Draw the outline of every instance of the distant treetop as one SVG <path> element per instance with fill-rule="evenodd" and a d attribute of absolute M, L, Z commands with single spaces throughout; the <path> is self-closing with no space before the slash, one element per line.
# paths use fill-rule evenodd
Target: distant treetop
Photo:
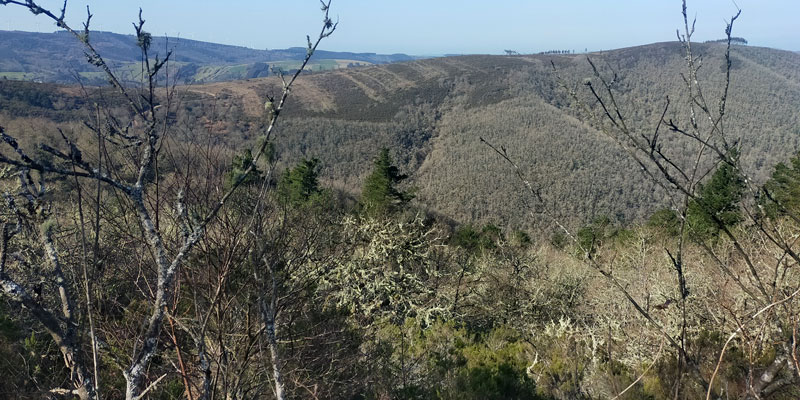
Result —
<path fill-rule="evenodd" d="M 736 44 L 747 45 L 748 41 L 744 38 L 740 37 L 731 37 L 730 39 L 731 43 Z M 725 43 L 729 40 L 726 38 L 721 38 L 723 39 L 711 40 L 706 41 L 703 43 Z"/>

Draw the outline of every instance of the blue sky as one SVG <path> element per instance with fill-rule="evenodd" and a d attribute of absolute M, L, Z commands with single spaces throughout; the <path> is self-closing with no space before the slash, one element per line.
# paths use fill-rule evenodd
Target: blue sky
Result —
<path fill-rule="evenodd" d="M 463 0 L 334 0 L 331 13 L 340 20 L 340 28 L 322 47 L 327 50 L 430 55 L 453 53 L 501 53 L 505 48 L 523 52 L 535 52 L 552 49 L 603 50 L 675 39 L 675 30 L 682 25 L 680 0 L 503 0 L 485 1 Z M 88 3 L 94 15 L 93 29 L 130 34 L 139 7 L 143 7 L 147 30 L 156 35 L 164 35 L 258 48 L 283 48 L 304 45 L 306 35 L 318 31 L 321 16 L 318 0 L 252 0 L 229 1 L 207 0 L 70 0 L 67 21 L 79 28 Z M 735 0 L 743 12 L 734 29 L 734 35 L 744 37 L 753 45 L 800 51 L 800 0 Z M 736 10 L 733 0 L 694 0 L 689 2 L 689 15 L 697 18 L 696 41 L 722 38 L 726 21 Z M 0 6 L 0 29 L 52 32 L 57 28 L 49 21 L 13 6 Z M 60 9 L 61 1 L 41 0 L 40 5 Z"/>

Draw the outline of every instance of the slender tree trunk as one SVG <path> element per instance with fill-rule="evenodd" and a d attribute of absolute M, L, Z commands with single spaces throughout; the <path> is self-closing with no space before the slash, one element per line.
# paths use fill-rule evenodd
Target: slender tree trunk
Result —
<path fill-rule="evenodd" d="M 267 323 L 266 330 L 273 370 L 273 375 L 275 383 L 275 392 L 277 400 L 285 400 L 286 397 L 284 385 L 280 367 L 280 359 L 277 341 L 275 331 L 274 320 Z"/>
<path fill-rule="evenodd" d="M 269 270 L 271 282 L 270 295 L 269 301 L 262 297 L 261 304 L 261 311 L 265 326 L 266 333 L 271 360 L 273 373 L 275 394 L 277 400 L 286 400 L 286 392 L 281 371 L 281 360 L 278 345 L 275 325 L 277 314 L 277 294 L 278 286 L 276 274 L 276 267 L 271 263 Z"/>

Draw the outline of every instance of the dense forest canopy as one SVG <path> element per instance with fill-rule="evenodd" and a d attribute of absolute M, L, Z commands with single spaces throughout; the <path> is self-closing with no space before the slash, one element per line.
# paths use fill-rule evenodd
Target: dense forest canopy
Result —
<path fill-rule="evenodd" d="M 659 188 L 639 173 L 623 152 L 610 145 L 571 105 L 558 80 L 577 83 L 592 73 L 584 55 L 534 56 L 467 56 L 424 60 L 300 77 L 294 90 L 275 144 L 283 168 L 299 158 L 320 159 L 320 179 L 330 186 L 354 195 L 360 193 L 367 166 L 380 148 L 387 147 L 408 177 L 407 184 L 415 189 L 416 201 L 433 211 L 461 222 L 494 223 L 529 229 L 543 222 L 519 217 L 525 210 L 515 181 L 497 158 L 483 150 L 478 137 L 501 141 L 517 156 L 529 160 L 520 167 L 550 189 L 544 194 L 576 228 L 604 214 L 621 223 L 639 222 L 667 203 Z M 776 163 L 785 162 L 800 143 L 800 122 L 795 111 L 800 105 L 799 54 L 756 47 L 734 47 L 731 52 L 733 81 L 729 91 L 728 129 L 743 140 L 742 162 L 755 173 L 752 177 L 763 184 Z M 179 94 L 179 121 L 196 131 L 205 130 L 235 150 L 259 135 L 264 98 L 281 90 L 278 77 L 228 83 L 190 86 Z M 678 42 L 649 45 L 589 55 L 600 65 L 608 65 L 619 74 L 618 89 L 628 117 L 635 126 L 646 130 L 660 117 L 658 104 L 667 96 L 680 100 L 684 57 Z M 86 114 L 73 111 L 92 105 L 75 88 L 18 82 L 2 82 L 0 104 L 7 119 L 19 121 L 20 126 L 71 119 L 77 121 Z M 698 72 L 712 92 L 721 85 L 724 44 L 694 44 L 706 67 Z M 666 117 L 681 122 L 684 103 L 676 101 Z M 678 149 L 685 138 L 677 134 L 663 136 Z M 558 73 L 554 73 L 550 61 L 556 62 Z"/>
<path fill-rule="evenodd" d="M 137 83 L 118 78 L 89 29 L 72 31 L 60 13 L 28 0 L 0 4 L 26 8 L 62 27 L 110 85 L 81 87 L 0 80 L 0 187 L 3 199 L 0 224 L 0 397 L 108 399 L 679 399 L 793 399 L 800 396 L 799 316 L 800 142 L 800 57 L 797 53 L 733 45 L 742 41 L 732 35 L 739 13 L 729 19 L 724 42 L 696 44 L 685 1 L 680 40 L 600 53 L 447 57 L 305 75 L 319 44 L 337 32 L 330 1 L 321 1 L 322 24 L 292 74 L 220 84 L 177 86 L 170 54 L 151 58 L 153 41 L 141 14 L 134 26 L 144 72 Z"/>

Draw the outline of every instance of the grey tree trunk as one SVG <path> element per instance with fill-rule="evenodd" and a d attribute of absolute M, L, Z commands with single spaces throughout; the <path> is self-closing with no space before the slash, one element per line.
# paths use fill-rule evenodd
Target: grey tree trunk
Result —
<path fill-rule="evenodd" d="M 277 400 L 285 400 L 286 396 L 285 393 L 285 389 L 280 367 L 280 360 L 278 346 L 275 331 L 274 320 L 267 323 L 266 330 L 273 370 L 273 375 L 275 383 L 275 392 Z"/>

